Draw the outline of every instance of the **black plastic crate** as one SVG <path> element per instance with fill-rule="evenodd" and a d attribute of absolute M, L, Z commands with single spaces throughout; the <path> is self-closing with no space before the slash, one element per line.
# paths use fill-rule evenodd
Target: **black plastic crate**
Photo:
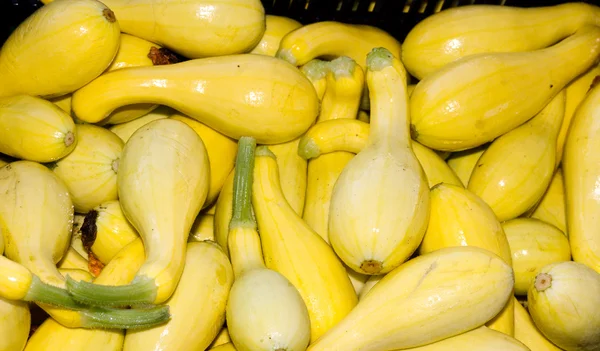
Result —
<path fill-rule="evenodd" d="M 295 19 L 304 24 L 330 20 L 356 24 L 368 24 L 384 29 L 401 41 L 403 41 L 409 31 L 420 21 L 432 14 L 448 8 L 476 4 L 487 4 L 522 7 L 532 7 L 553 5 L 570 2 L 584 2 L 600 5 L 600 0 L 565 1 L 561 0 L 262 0 L 267 14 L 286 16 Z M 37 0 L 0 0 L 0 43 L 4 42 L 12 30 L 39 7 L 44 6 Z"/>

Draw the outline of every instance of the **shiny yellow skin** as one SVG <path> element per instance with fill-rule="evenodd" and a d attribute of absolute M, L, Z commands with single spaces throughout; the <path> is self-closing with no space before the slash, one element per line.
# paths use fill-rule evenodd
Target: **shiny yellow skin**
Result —
<path fill-rule="evenodd" d="M 258 43 L 265 31 L 265 19 L 264 8 L 259 0 L 234 0 L 226 2 L 214 2 L 202 0 L 104 0 L 104 3 L 114 11 L 121 27 L 122 32 L 127 33 L 164 46 L 190 59 L 212 56 L 217 56 L 241 53 L 248 51 Z"/>
<path fill-rule="evenodd" d="M 144 242 L 146 253 L 146 261 L 137 273 L 136 278 L 153 280 L 157 289 L 154 304 L 164 303 L 174 292 L 184 267 L 186 243 L 192 226 L 208 194 L 210 175 L 209 161 L 206 149 L 201 139 L 194 130 L 182 122 L 169 119 L 163 119 L 151 122 L 138 130 L 129 140 L 123 150 L 117 182 L 120 203 L 125 216 L 137 231 Z"/>
<path fill-rule="evenodd" d="M 448 338 L 481 326 L 497 314 L 505 305 L 511 294 L 513 283 L 512 269 L 502 259 L 488 251 L 475 247 L 452 247 L 442 249 L 410 260 L 389 273 L 370 290 L 348 316 L 317 341 L 309 347 L 307 351 L 366 351 L 402 349 L 421 346 Z"/>
<path fill-rule="evenodd" d="M 280 273 L 285 277 L 297 288 L 306 304 L 310 319 L 311 342 L 313 342 L 341 320 L 353 309 L 357 302 L 357 297 L 346 271 L 329 245 L 299 217 L 286 201 L 281 190 L 276 160 L 270 155 L 260 155 L 257 149 L 255 162 L 252 201 L 260 235 L 264 260 L 267 267 Z"/>
<path fill-rule="evenodd" d="M 391 271 L 411 256 L 418 246 L 425 233 L 429 214 L 429 188 L 426 175 L 412 149 L 409 129 L 408 98 L 406 92 L 406 73 L 399 60 L 380 51 L 373 55 L 385 63 L 368 68 L 366 76 L 371 100 L 371 126 L 368 143 L 345 167 L 334 186 L 329 217 L 329 240 L 336 253 L 348 267 L 362 274 L 379 275 Z"/>
<path fill-rule="evenodd" d="M 553 225 L 559 229 L 568 236 L 566 220 L 565 197 L 564 182 L 562 169 L 559 168 L 555 173 L 549 186 L 544 195 L 530 217 L 538 219 Z"/>
<path fill-rule="evenodd" d="M 558 166 L 562 159 L 565 144 L 569 128 L 576 109 L 586 96 L 591 88 L 596 77 L 600 76 L 600 64 L 587 71 L 587 72 L 571 82 L 566 88 L 566 99 L 565 114 L 557 140 L 557 155 L 556 164 Z"/>
<path fill-rule="evenodd" d="M 527 295 L 527 291 L 534 280 L 536 275 L 540 269 L 548 264 L 565 261 L 570 261 L 571 257 L 569 243 L 567 238 L 558 228 L 536 219 L 526 218 L 517 218 L 503 223 L 502 226 L 507 237 L 512 255 L 512 263 L 515 276 L 515 294 L 520 295 Z"/>
<path fill-rule="evenodd" d="M 161 48 L 156 44 L 134 36 L 122 33 L 120 37 L 120 43 L 118 51 L 114 59 L 105 72 L 110 72 L 115 70 L 129 67 L 152 66 L 153 63 L 149 56 L 151 48 Z M 101 124 L 118 124 L 131 121 L 147 114 L 159 106 L 155 104 L 136 104 L 121 107 L 112 112 L 110 116 L 103 120 Z"/>
<path fill-rule="evenodd" d="M 6 41 L 0 51 L 0 75 L 2 82 L 0 89 L 0 96 L 24 94 L 47 97 L 53 97 L 68 94 L 87 84 L 102 73 L 109 65 L 115 56 L 119 46 L 120 27 L 113 14 L 102 2 L 93 0 L 75 0 L 73 1 L 56 1 L 40 8 L 17 27 Z"/>
<path fill-rule="evenodd" d="M 95 222 L 96 230 L 96 234 L 94 242 L 91 247 L 91 250 L 102 263 L 107 264 L 126 246 L 139 237 L 138 233 L 133 226 L 129 223 L 122 210 L 119 200 L 112 200 L 101 203 L 92 210 L 97 212 L 97 216 Z"/>
<path fill-rule="evenodd" d="M 460 350 L 487 351 L 531 351 L 528 347 L 516 339 L 507 335 L 483 326 L 476 329 L 434 343 L 419 347 L 406 349 L 410 351 L 437 351 Z"/>
<path fill-rule="evenodd" d="M 309 158 L 316 157 L 320 157 L 324 154 L 336 151 L 344 151 L 357 154 L 368 144 L 368 138 L 370 130 L 370 125 L 365 122 L 357 120 L 345 120 L 332 120 L 318 123 L 310 128 L 305 135 L 301 138 L 298 152 L 301 156 Z M 445 183 L 463 186 L 461 181 L 453 171 L 436 152 L 414 141 L 411 144 L 414 152 L 427 177 L 430 188 L 439 183 Z"/>
<path fill-rule="evenodd" d="M 365 283 L 363 287 L 359 293 L 359 301 L 363 299 L 372 288 L 386 275 L 371 275 Z"/>
<path fill-rule="evenodd" d="M 49 317 L 36 331 L 29 341 L 25 350 L 30 351 L 54 350 L 77 351 L 83 350 L 100 351 L 121 351 L 123 347 L 124 335 L 123 330 L 110 330 L 75 328 L 69 328 L 57 323 L 55 319 Z M 94 282 L 98 284 L 109 285 L 123 285 L 129 283 L 143 263 L 145 258 L 144 251 L 144 246 L 141 239 L 137 239 L 119 252 L 109 264 L 105 266 Z"/>
<path fill-rule="evenodd" d="M 43 99 L 26 95 L 17 95 L 13 96 L 0 98 L 0 152 L 13 157 L 38 162 L 49 162 L 58 160 L 72 152 L 77 143 L 77 135 L 75 129 L 75 125 L 71 117 L 54 104 Z"/>
<path fill-rule="evenodd" d="M 473 170 L 482 154 L 484 153 L 487 147 L 482 145 L 482 146 L 467 150 L 452 153 L 446 161 L 448 165 L 454 172 L 461 181 L 464 186 L 467 186 Z"/>
<path fill-rule="evenodd" d="M 483 199 L 494 211 L 500 221 L 505 221 L 518 217 L 535 206 L 545 193 L 554 175 L 556 154 L 556 140 L 564 116 L 565 102 L 564 89 L 536 116 L 526 123 L 494 140 L 479 159 L 469 180 L 468 189 Z"/>
<path fill-rule="evenodd" d="M 466 57 L 444 67 L 420 81 L 411 96 L 411 128 L 414 140 L 434 149 L 444 151 L 458 151 L 476 147 L 492 140 L 510 131 L 538 114 L 567 84 L 594 65 L 600 54 L 600 27 L 590 26 L 581 29 L 571 36 L 549 48 L 527 52 L 482 54 Z"/>
<path fill-rule="evenodd" d="M 342 171 L 354 155 L 348 152 L 338 151 L 312 159 L 308 162 L 307 173 L 307 183 L 303 218 L 309 226 L 329 243 L 329 230 L 328 226 L 330 209 L 330 204 L 334 186 Z M 326 77 L 326 90 L 321 105 L 321 112 L 317 120 L 317 124 L 332 120 L 355 120 L 358 113 L 364 82 L 364 73 L 356 61 L 344 57 L 332 61 L 327 67 L 329 71 Z"/>
<path fill-rule="evenodd" d="M 113 133 L 101 127 L 88 124 L 76 124 L 76 133 L 79 141 L 72 153 L 54 163 L 52 171 L 66 184 L 77 213 L 86 213 L 103 202 L 117 199 L 117 173 L 123 146 L 122 140 Z"/>
<path fill-rule="evenodd" d="M 16 161 L 0 169 L 0 227 L 5 240 L 5 254 L 7 258 L 21 264 L 35 275 L 39 277 L 42 282 L 56 286 L 65 288 L 65 282 L 55 266 L 61 259 L 69 246 L 73 219 L 73 206 L 66 187 L 62 181 L 43 165 L 29 161 Z"/>
<path fill-rule="evenodd" d="M 458 186 L 446 184 L 439 184 L 431 189 L 430 195 L 431 201 L 431 210 L 427 230 L 419 248 L 419 254 L 426 254 L 446 247 L 461 246 L 475 246 L 489 251 L 499 256 L 509 265 L 513 265 L 510 247 L 503 229 L 490 208 L 484 201 L 468 190 Z M 514 334 L 513 300 L 508 300 L 501 313 L 488 324 L 490 328 L 511 336 Z"/>
<path fill-rule="evenodd" d="M 531 351 L 562 351 L 558 347 L 551 343 L 539 330 L 536 326 L 529 313 L 515 298 L 514 306 L 515 306 L 514 314 L 515 318 L 515 338 L 530 348 Z"/>
<path fill-rule="evenodd" d="M 304 211 L 305 201 L 307 190 L 308 165 L 307 161 L 298 155 L 298 146 L 300 139 L 296 139 L 292 141 L 280 144 L 270 145 L 269 149 L 275 154 L 280 174 L 282 190 L 287 201 L 298 215 L 302 216 Z"/>
<path fill-rule="evenodd" d="M 302 26 L 283 37 L 276 55 L 296 66 L 301 66 L 313 59 L 320 57 L 331 58 L 341 56 L 347 56 L 351 58 L 364 69 L 367 55 L 373 48 L 384 47 L 397 57 L 401 57 L 401 45 L 396 39 L 386 32 L 373 26 L 348 24 L 332 21 L 323 21 Z"/>
<path fill-rule="evenodd" d="M 4 299 L 0 297 L 0 335 L 3 335 L 0 339 L 0 350 L 5 351 L 20 351 L 24 348 L 29 336 L 31 320 L 31 316 L 28 304 L 24 302 Z"/>
<path fill-rule="evenodd" d="M 122 106 L 137 103 L 157 103 L 171 107 L 234 139 L 244 136 L 254 136 L 260 144 L 273 144 L 293 140 L 305 132 L 314 121 L 318 114 L 319 102 L 311 82 L 296 68 L 281 60 L 264 55 L 242 54 L 192 60 L 170 65 L 128 68 L 107 73 L 73 94 L 72 107 L 76 116 L 83 121 L 93 123 L 101 121 L 115 109 Z"/>
<path fill-rule="evenodd" d="M 249 53 L 258 54 L 271 56 L 275 56 L 279 47 L 281 39 L 290 32 L 302 26 L 302 24 L 295 20 L 284 16 L 268 15 L 265 16 L 266 24 L 266 29 L 260 41 Z"/>
<path fill-rule="evenodd" d="M 189 234 L 188 243 L 193 241 L 197 242 L 208 241 L 215 241 L 214 228 L 214 215 L 201 213 L 196 218 Z"/>
<path fill-rule="evenodd" d="M 61 260 L 56 266 L 60 269 L 76 269 L 80 270 L 89 271 L 88 264 L 88 260 L 81 255 L 73 248 L 69 247 L 64 256 Z"/>
<path fill-rule="evenodd" d="M 215 240 L 229 256 L 228 238 L 229 232 L 229 224 L 232 218 L 233 206 L 233 196 L 234 170 L 232 170 L 228 176 L 219 195 L 216 205 L 214 219 Z"/>
<path fill-rule="evenodd" d="M 71 102 L 72 94 L 66 94 L 68 95 L 63 95 L 59 97 L 49 99 L 49 101 L 55 104 L 56 105 L 68 114 L 71 115 Z"/>
<path fill-rule="evenodd" d="M 171 108 L 164 106 L 159 106 L 159 107 L 150 112 L 145 115 L 135 119 L 128 122 L 122 123 L 108 127 L 109 130 L 114 133 L 125 143 L 126 143 L 133 133 L 143 126 L 155 120 L 168 118 L 175 112 Z"/>
<path fill-rule="evenodd" d="M 430 75 L 450 63 L 469 55 L 494 52 L 523 52 L 547 47 L 574 33 L 577 29 L 586 24 L 600 24 L 600 11 L 597 7 L 586 4 L 562 4 L 564 5 L 530 8 L 488 5 L 464 6 L 450 8 L 430 16 L 413 27 L 403 43 L 403 54 L 402 59 L 408 71 L 419 80 Z"/>
<path fill-rule="evenodd" d="M 594 351 L 600 349 L 600 275 L 591 268 L 581 263 L 569 261 L 567 262 L 553 263 L 542 268 L 528 292 L 528 306 L 530 314 L 536 325 L 547 338 L 562 349 L 569 351 Z"/>
<path fill-rule="evenodd" d="M 208 349 L 212 349 L 217 347 L 231 342 L 227 327 L 223 327 L 219 333 L 217 335 L 211 344 Z"/>
<path fill-rule="evenodd" d="M 598 231 L 600 224 L 597 214 L 600 209 L 600 199 L 597 194 L 599 190 L 598 177 L 600 173 L 600 160 L 596 151 L 600 146 L 600 124 L 598 123 L 600 115 L 600 86 L 596 86 L 588 95 L 579 106 L 572 120 L 564 151 L 562 165 L 564 180 L 567 231 L 573 260 L 587 265 L 600 273 L 600 235 Z"/>
<path fill-rule="evenodd" d="M 225 320 L 225 311 L 227 300 L 234 278 L 230 263 L 227 257 L 217 244 L 210 242 L 194 243 L 187 243 L 185 267 L 177 288 L 169 300 L 165 302 L 170 308 L 171 319 L 167 323 L 148 329 L 126 331 L 123 351 L 153 350 L 172 351 L 187 350 L 205 350 L 219 332 Z M 200 305 L 195 309 L 189 309 L 194 304 Z"/>
<path fill-rule="evenodd" d="M 206 148 L 208 155 L 210 167 L 210 185 L 208 194 L 205 202 L 203 208 L 210 206 L 215 202 L 230 172 L 233 170 L 237 151 L 237 142 L 234 140 L 197 121 L 178 113 L 176 113 L 169 118 L 183 122 L 193 129 L 201 138 Z"/>

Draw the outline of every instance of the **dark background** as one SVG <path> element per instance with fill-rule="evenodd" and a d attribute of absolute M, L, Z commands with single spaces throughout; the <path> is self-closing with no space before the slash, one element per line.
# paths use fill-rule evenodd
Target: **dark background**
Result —
<path fill-rule="evenodd" d="M 491 4 L 511 6 L 529 7 L 559 4 L 574 1 L 553 0 L 397 0 L 262 0 L 267 14 L 281 15 L 293 18 L 304 24 L 327 20 L 334 20 L 347 23 L 354 23 L 367 24 L 379 27 L 387 31 L 402 41 L 410 29 L 421 20 L 434 12 L 437 8 L 444 9 L 451 7 L 473 4 Z M 0 45 L 4 42 L 12 30 L 36 9 L 43 6 L 38 0 L 0 0 Z M 584 0 L 584 2 L 600 5 L 600 0 Z M 372 12 L 367 11 L 373 1 L 375 5 Z"/>

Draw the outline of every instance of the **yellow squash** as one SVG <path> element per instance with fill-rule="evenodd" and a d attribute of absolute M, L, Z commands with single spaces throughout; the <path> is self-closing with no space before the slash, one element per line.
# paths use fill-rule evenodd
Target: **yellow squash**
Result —
<path fill-rule="evenodd" d="M 123 141 L 113 133 L 98 126 L 87 124 L 77 124 L 76 129 L 78 143 L 74 150 L 67 156 L 50 165 L 53 171 L 66 185 L 77 213 L 86 213 L 103 202 L 117 199 L 117 174 L 123 146 Z"/>
<path fill-rule="evenodd" d="M 359 293 L 359 301 L 363 299 L 372 288 L 385 276 L 385 274 L 383 275 L 373 275 L 369 276 L 368 280 L 367 280 Z"/>
<path fill-rule="evenodd" d="M 123 32 L 160 44 L 188 58 L 196 58 L 234 54 L 248 51 L 258 43 L 262 36 L 265 29 L 265 16 L 263 6 L 259 0 L 235 0 L 224 2 L 214 2 L 202 0 L 104 0 L 104 3 L 114 11 Z"/>
<path fill-rule="evenodd" d="M 301 139 L 298 148 L 298 154 L 306 159 L 318 157 L 324 154 L 336 151 L 344 151 L 354 153 L 360 152 L 368 143 L 370 128 L 368 123 L 358 120 L 342 119 L 344 120 L 334 120 L 324 121 L 311 127 Z M 426 175 L 430 187 L 442 182 L 455 185 L 462 186 L 462 182 L 453 171 L 436 152 L 416 142 L 411 143 L 414 152 Z"/>
<path fill-rule="evenodd" d="M 329 71 L 328 65 L 329 67 L 328 61 L 321 60 L 317 59 L 313 59 L 300 67 L 300 71 L 310 80 L 314 87 L 317 94 L 319 100 L 322 100 L 327 86 L 327 80 L 326 78 Z"/>
<path fill-rule="evenodd" d="M 410 260 L 386 275 L 343 320 L 309 347 L 308 351 L 379 351 L 401 349 L 421 346 L 445 339 L 479 327 L 491 319 L 503 308 L 510 297 L 513 286 L 512 269 L 502 259 L 490 252 L 476 247 L 453 247 L 439 250 Z"/>
<path fill-rule="evenodd" d="M 87 271 L 89 271 L 88 260 L 83 256 L 76 251 L 73 247 L 69 247 L 67 251 L 62 258 L 60 262 L 57 263 L 57 268 L 62 269 L 77 269 Z"/>
<path fill-rule="evenodd" d="M 120 37 L 120 44 L 118 52 L 111 64 L 105 72 L 110 72 L 119 69 L 130 67 L 147 66 L 151 66 L 155 64 L 168 64 L 161 55 L 160 46 L 153 43 L 137 37 L 122 33 Z M 128 122 L 145 115 L 159 106 L 155 104 L 135 104 L 121 107 L 117 109 L 108 117 L 102 121 L 102 124 L 118 124 Z"/>
<path fill-rule="evenodd" d="M 165 66 L 137 67 L 113 71 L 103 75 L 75 93 L 72 102 L 73 111 L 78 118 L 86 122 L 95 123 L 102 120 L 118 107 L 136 103 L 157 103 L 171 107 L 203 123 L 221 133 L 236 139 L 244 135 L 255 136 L 258 143 L 271 144 L 289 141 L 301 135 L 314 121 L 318 113 L 318 99 L 311 83 L 300 71 L 282 60 L 262 55 L 244 54 L 193 60 Z"/>
<path fill-rule="evenodd" d="M 547 47 L 574 33 L 577 29 L 586 24 L 600 24 L 600 9 L 592 5 L 580 3 L 573 3 L 554 6 L 527 8 L 487 5 L 461 6 L 444 10 L 425 19 L 412 28 L 403 44 L 403 60 L 408 71 L 418 79 L 423 79 L 452 62 L 473 54 L 496 52 L 524 52 Z"/>
<path fill-rule="evenodd" d="M 54 318 L 48 318 L 36 331 L 27 343 L 26 351 L 52 351 L 56 350 L 73 351 L 87 350 L 92 351 L 122 351 L 125 332 L 118 327 L 106 330 L 96 329 L 69 328 L 59 324 Z M 144 247 L 142 241 L 138 239 L 127 246 L 115 256 L 114 260 L 106 266 L 95 280 L 95 284 L 118 285 L 127 284 L 135 275 L 136 271 L 140 268 L 144 261 Z M 148 310 L 140 313 L 155 313 Z M 156 323 L 145 326 L 147 328 L 156 324 Z"/>
<path fill-rule="evenodd" d="M 92 252 L 102 263 L 107 264 L 112 260 L 114 256 L 130 243 L 139 237 L 135 229 L 129 222 L 124 215 L 119 200 L 110 200 L 102 203 L 89 211 L 85 217 L 81 230 L 81 239 L 84 247 Z"/>
<path fill-rule="evenodd" d="M 284 16 L 268 15 L 265 16 L 266 24 L 266 28 L 261 40 L 249 53 L 258 54 L 271 56 L 275 56 L 279 47 L 281 39 L 290 32 L 302 26 L 302 24 L 295 20 Z"/>
<path fill-rule="evenodd" d="M 257 225 L 252 212 L 252 198 L 253 176 L 256 143 L 253 138 L 244 137 L 240 139 L 234 178 L 233 216 L 230 223 L 228 244 L 235 280 L 230 293 L 226 311 L 228 331 L 232 341 L 239 351 L 270 351 L 274 350 L 305 351 L 310 339 L 310 320 L 306 305 L 298 291 L 282 274 L 266 267 L 263 258 L 260 239 L 257 229 Z"/>
<path fill-rule="evenodd" d="M 544 195 L 532 213 L 530 218 L 535 218 L 553 225 L 562 231 L 563 233 L 568 235 L 566 222 L 565 195 L 563 176 L 562 169 L 559 168 L 555 173 L 549 186 Z"/>
<path fill-rule="evenodd" d="M 417 85 L 411 96 L 411 131 L 415 140 L 433 149 L 445 151 L 458 151 L 476 147 L 492 140 L 510 131 L 530 119 L 537 114 L 570 82 L 595 64 L 600 55 L 600 27 L 586 26 L 571 36 L 549 48 L 525 52 L 480 54 L 467 57 L 450 64 L 421 80 Z"/>
<path fill-rule="evenodd" d="M 357 296 L 344 267 L 330 246 L 298 216 L 285 199 L 281 189 L 277 164 L 273 154 L 265 146 L 257 148 L 252 195 L 254 211 L 256 215 L 265 263 L 267 267 L 280 273 L 297 288 L 306 305 L 310 318 L 311 343 L 343 319 L 357 304 Z"/>
<path fill-rule="evenodd" d="M 347 24 L 331 21 L 323 21 L 303 26 L 287 34 L 281 41 L 277 56 L 297 66 L 303 65 L 313 59 L 322 57 L 333 58 L 340 56 L 348 56 L 358 63 L 361 67 L 365 68 L 366 56 L 373 48 L 382 47 L 388 49 L 396 58 L 401 56 L 401 45 L 396 39 L 386 32 L 373 26 Z"/>
<path fill-rule="evenodd" d="M 193 224 L 188 238 L 188 242 L 196 241 L 194 242 L 211 241 L 216 242 L 214 232 L 214 215 L 208 214 L 200 213 L 196 218 Z"/>
<path fill-rule="evenodd" d="M 411 256 L 418 246 L 425 233 L 429 214 L 429 188 L 426 177 L 411 147 L 409 132 L 408 98 L 406 91 L 406 73 L 400 61 L 387 50 L 380 48 L 369 52 L 367 78 L 371 103 L 371 126 L 368 144 L 347 164 L 334 186 L 329 217 L 329 239 L 334 250 L 347 266 L 360 273 L 374 275 L 384 274 L 394 269 Z"/>
<path fill-rule="evenodd" d="M 143 116 L 127 122 L 115 125 L 110 126 L 108 129 L 115 134 L 125 143 L 126 143 L 133 133 L 143 126 L 155 120 L 168 118 L 175 112 L 171 108 L 164 106 L 160 106 Z"/>
<path fill-rule="evenodd" d="M 302 216 L 304 211 L 306 193 L 307 191 L 308 164 L 306 160 L 298 155 L 298 145 L 300 140 L 299 138 L 292 141 L 280 144 L 270 145 L 269 149 L 275 154 L 280 172 L 282 190 L 287 201 L 298 215 Z"/>
<path fill-rule="evenodd" d="M 438 184 L 431 189 L 431 210 L 429 222 L 426 233 L 419 249 L 419 254 L 424 254 L 447 247 L 458 246 L 475 246 L 489 251 L 499 256 L 507 265 L 513 265 L 509 243 L 501 225 L 496 218 L 492 210 L 484 201 L 468 190 L 458 186 L 446 184 Z M 501 313 L 487 325 L 491 328 L 512 336 L 514 332 L 513 300 L 509 299 Z"/>
<path fill-rule="evenodd" d="M 123 213 L 140 235 L 144 242 L 146 253 L 146 260 L 130 284 L 118 287 L 94 285 L 83 282 L 68 281 L 69 289 L 74 298 L 89 304 L 106 305 L 126 305 L 144 303 L 158 304 L 166 301 L 173 293 L 181 276 L 184 267 L 186 244 L 191 227 L 207 196 L 210 174 L 207 154 L 203 142 L 193 129 L 182 122 L 169 119 L 164 119 L 149 123 L 134 133 L 125 146 L 120 164 L 120 170 L 118 174 L 119 199 Z"/>
<path fill-rule="evenodd" d="M 543 267 L 528 290 L 528 305 L 529 311 L 536 325 L 547 338 L 562 349 L 569 351 L 595 351 L 600 349 L 600 274 L 582 263 L 569 261 L 551 264 Z"/>
<path fill-rule="evenodd" d="M 26 302 L 8 300 L 0 297 L 0 335 L 3 335 L 0 339 L 0 350 L 5 351 L 19 351 L 23 350 L 29 336 L 31 320 L 31 316 L 29 308 Z"/>
<path fill-rule="evenodd" d="M 558 166 L 562 159 L 563 155 L 564 147 L 570 124 L 577 108 L 583 100 L 591 88 L 597 83 L 597 79 L 600 75 L 600 64 L 587 71 L 587 72 L 571 82 L 566 88 L 566 94 L 565 115 L 558 135 L 557 144 L 557 153 L 556 164 Z"/>
<path fill-rule="evenodd" d="M 0 98 L 0 152 L 16 158 L 39 162 L 48 162 L 55 161 L 69 154 L 76 147 L 78 136 L 75 130 L 75 125 L 71 117 L 54 104 L 43 99 L 26 95 L 17 95 L 13 96 Z"/>
<path fill-rule="evenodd" d="M 536 116 L 524 124 L 494 140 L 479 159 L 469 180 L 468 189 L 483 199 L 494 211 L 500 221 L 505 221 L 518 217 L 535 206 L 543 196 L 549 186 L 555 171 L 556 147 L 557 136 L 564 116 L 565 102 L 564 89 Z"/>
<path fill-rule="evenodd" d="M 514 313 L 515 317 L 515 338 L 527 346 L 532 351 L 562 351 L 558 347 L 553 344 L 539 331 L 527 310 L 515 299 L 514 305 L 515 309 Z"/>
<path fill-rule="evenodd" d="M 302 216 L 308 225 L 329 243 L 329 231 L 328 226 L 331 198 L 334 186 L 342 171 L 354 155 L 348 152 L 338 151 L 317 157 L 308 162 L 308 169 L 305 204 Z M 321 112 L 317 120 L 317 125 L 325 121 L 345 119 L 354 120 L 357 115 L 364 83 L 364 74 L 362 69 L 350 58 L 343 56 L 332 61 L 327 68 L 329 72 L 326 77 L 327 86 L 321 106 Z"/>
<path fill-rule="evenodd" d="M 527 291 L 534 280 L 536 275 L 540 269 L 548 264 L 565 261 L 569 261 L 571 257 L 569 243 L 567 238 L 558 228 L 536 219 L 524 218 L 517 218 L 503 223 L 502 226 L 507 237 L 512 255 L 512 263 L 515 274 L 515 294 L 520 295 L 526 295 Z"/>
<path fill-rule="evenodd" d="M 203 208 L 210 206 L 215 202 L 229 174 L 234 167 L 235 156 L 237 151 L 237 143 L 232 139 L 193 119 L 187 117 L 178 113 L 176 113 L 169 118 L 183 122 L 193 129 L 201 138 L 206 148 L 208 156 L 210 168 L 210 182 L 209 191 L 205 202 Z"/>
<path fill-rule="evenodd" d="M 208 242 L 196 243 L 187 243 L 185 267 L 179 283 L 174 293 L 166 303 L 170 308 L 171 318 L 167 323 L 152 328 L 139 330 L 127 330 L 122 351 L 157 350 L 167 351 L 196 350 L 205 350 L 220 330 L 225 320 L 225 312 L 228 295 L 234 278 L 230 263 L 227 257 L 215 243 Z"/>
<path fill-rule="evenodd" d="M 37 10 L 15 29 L 0 50 L 0 96 L 23 94 L 47 97 L 53 97 L 68 94 L 82 87 L 100 75 L 110 64 L 118 51 L 120 28 L 114 13 L 102 2 L 94 0 L 60 0 L 44 6 Z"/>
<path fill-rule="evenodd" d="M 223 344 L 210 349 L 208 350 L 215 351 L 237 351 L 237 350 L 233 344 L 234 343 L 229 342 L 224 344 Z"/>
<path fill-rule="evenodd" d="M 573 260 L 585 264 L 600 273 L 600 236 L 598 232 L 600 225 L 600 216 L 596 215 L 600 212 L 600 199 L 597 195 L 600 191 L 600 185 L 597 180 L 600 175 L 600 155 L 596 152 L 600 146 L 600 97 L 600 85 L 596 85 L 579 106 L 571 123 L 565 146 L 562 166 L 564 181 L 567 231 Z"/>
<path fill-rule="evenodd" d="M 228 246 L 229 224 L 232 218 L 233 198 L 234 170 L 232 170 L 228 176 L 219 195 L 216 205 L 214 219 L 215 240 L 228 255 L 229 250 Z"/>
<path fill-rule="evenodd" d="M 446 162 L 448 165 L 454 172 L 461 181 L 464 186 L 468 186 L 468 183 L 472 173 L 478 161 L 481 156 L 485 151 L 487 147 L 486 145 L 484 145 L 471 149 L 452 153 L 449 157 Z"/>
<path fill-rule="evenodd" d="M 532 351 L 525 345 L 516 339 L 505 334 L 493 330 L 484 326 L 473 330 L 433 343 L 421 347 L 405 349 L 411 351 L 439 351 L 460 350 L 464 351 L 468 350 L 479 351 Z"/>

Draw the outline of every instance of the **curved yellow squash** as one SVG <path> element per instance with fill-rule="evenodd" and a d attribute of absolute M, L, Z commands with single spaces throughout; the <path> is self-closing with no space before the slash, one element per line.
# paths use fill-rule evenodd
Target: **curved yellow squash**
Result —
<path fill-rule="evenodd" d="M 73 94 L 72 107 L 76 116 L 84 122 L 95 123 L 104 120 L 115 108 L 134 103 L 157 103 L 171 107 L 234 139 L 247 135 L 255 137 L 259 143 L 268 144 L 290 141 L 306 131 L 317 117 L 319 105 L 316 93 L 310 81 L 296 68 L 281 60 L 263 55 L 247 54 L 192 60 L 172 65 L 128 68 L 107 73 Z"/>
<path fill-rule="evenodd" d="M 249 53 L 260 54 L 271 56 L 275 56 L 280 44 L 281 39 L 290 32 L 302 26 L 298 21 L 284 16 L 266 15 L 266 29 L 260 41 Z"/>
<path fill-rule="evenodd" d="M 229 55 L 248 51 L 258 43 L 265 29 L 265 16 L 262 4 L 259 0 L 233 0 L 216 2 L 207 0 L 102 0 L 106 5 L 114 11 L 123 32 L 160 44 L 188 58 L 197 58 L 211 56 Z"/>
<path fill-rule="evenodd" d="M 403 44 L 403 61 L 410 73 L 420 80 L 452 62 L 470 55 L 493 52 L 521 52 L 544 48 L 551 45 L 573 33 L 584 24 L 600 24 L 600 8 L 579 2 L 554 6 L 527 8 L 488 5 L 460 6 L 442 11 L 428 17 L 416 25 L 408 34 Z"/>
<path fill-rule="evenodd" d="M 595 64 L 600 55 L 600 27 L 588 26 L 579 30 L 574 34 L 551 47 L 534 51 L 510 53 L 494 53 L 473 55 L 452 63 L 419 81 L 411 96 L 411 126 L 413 138 L 424 145 L 437 150 L 448 151 L 458 151 L 475 147 L 490 141 L 524 123 L 538 113 L 570 82 Z"/>
<path fill-rule="evenodd" d="M 78 89 L 100 75 L 109 65 L 115 56 L 119 46 L 120 27 L 113 12 L 102 2 L 94 0 L 73 0 L 71 1 L 56 1 L 40 8 L 17 27 L 4 44 L 0 52 L 0 96 L 7 96 L 19 94 L 26 94 L 47 97 L 65 95 Z"/>

